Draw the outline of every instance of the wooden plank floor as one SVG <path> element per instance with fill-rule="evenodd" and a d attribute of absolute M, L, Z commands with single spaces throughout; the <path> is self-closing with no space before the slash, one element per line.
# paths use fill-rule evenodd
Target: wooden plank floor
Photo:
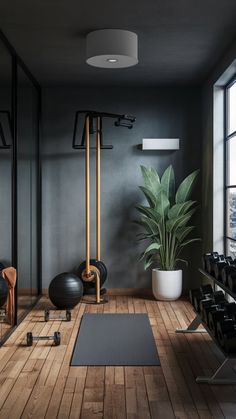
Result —
<path fill-rule="evenodd" d="M 108 304 L 101 306 L 79 304 L 73 311 L 73 317 L 71 322 L 60 321 L 56 320 L 45 323 L 43 317 L 43 309 L 48 306 L 48 301 L 43 298 L 19 326 L 0 350 L 0 419 L 37 418 L 80 418 L 85 419 L 100 418 L 113 419 L 158 418 L 162 419 L 183 418 L 236 418 L 236 386 L 210 386 L 206 384 L 199 385 L 195 381 L 195 376 L 212 373 L 223 359 L 220 352 L 207 334 L 184 335 L 175 333 L 176 327 L 186 327 L 194 316 L 190 304 L 183 300 L 175 302 L 157 302 L 153 300 L 119 296 L 109 298 Z M 161 361 L 161 367 L 70 367 L 69 364 L 79 325 L 84 312 L 125 313 L 148 313 Z M 58 347 L 51 346 L 49 341 L 39 341 L 31 347 L 25 347 L 25 336 L 27 331 L 42 335 L 49 334 L 59 330 L 62 334 L 62 344 Z"/>

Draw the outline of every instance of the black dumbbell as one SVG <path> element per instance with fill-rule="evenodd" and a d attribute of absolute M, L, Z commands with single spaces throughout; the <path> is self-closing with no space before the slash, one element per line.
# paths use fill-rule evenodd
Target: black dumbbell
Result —
<path fill-rule="evenodd" d="M 206 269 L 209 274 L 214 275 L 214 267 L 216 263 L 217 262 L 222 261 L 224 260 L 224 256 L 225 255 L 213 254 L 207 258 L 206 263 Z"/>
<path fill-rule="evenodd" d="M 221 291 L 216 291 L 212 293 L 212 297 L 214 300 L 215 304 L 225 303 L 226 302 L 224 293 L 222 292 L 224 291 L 219 290 Z"/>
<path fill-rule="evenodd" d="M 26 336 L 27 344 L 27 346 L 32 346 L 34 340 L 53 340 L 55 345 L 55 346 L 59 346 L 61 341 L 60 332 L 56 331 L 58 332 L 54 332 L 54 335 L 50 336 L 33 336 L 32 332 L 28 332 Z"/>
<path fill-rule="evenodd" d="M 230 263 L 231 261 L 227 259 L 229 258 L 225 258 L 225 260 L 223 260 L 219 261 L 214 264 L 214 275 L 217 280 L 222 281 L 222 271 L 226 266 L 230 266 Z"/>
<path fill-rule="evenodd" d="M 208 314 L 208 325 L 214 336 L 217 336 L 217 323 L 219 322 L 223 322 L 227 317 L 227 313 L 225 309 L 218 306 L 215 310 L 210 311 Z"/>
<path fill-rule="evenodd" d="M 230 303 L 226 302 L 228 303 L 226 304 L 225 308 L 227 312 L 228 317 L 234 319 L 236 322 L 236 303 L 232 302 Z"/>
<path fill-rule="evenodd" d="M 202 257 L 202 266 L 203 270 L 206 270 L 207 272 L 207 262 L 209 258 L 209 257 L 214 256 L 212 257 L 216 257 L 218 256 L 218 252 L 211 252 L 204 254 Z"/>
<path fill-rule="evenodd" d="M 209 296 L 213 293 L 213 289 L 211 285 L 212 284 L 205 284 L 207 285 L 203 285 L 199 288 L 199 292 L 196 291 L 193 297 L 193 304 L 196 311 L 199 312 L 200 310 L 200 301 L 204 299 L 208 296 Z"/>
<path fill-rule="evenodd" d="M 234 331 L 230 331 L 225 333 L 224 336 L 224 348 L 225 352 L 230 353 L 235 353 L 236 351 L 236 328 Z"/>
<path fill-rule="evenodd" d="M 208 297 L 203 299 L 199 302 L 199 309 L 202 319 L 204 315 L 204 309 L 211 306 L 215 305 L 213 298 Z"/>
<path fill-rule="evenodd" d="M 225 345 L 225 340 L 224 335 L 229 332 L 234 332 L 235 330 L 235 321 L 232 319 L 227 318 L 222 321 L 218 322 L 217 321 L 216 330 L 216 336 L 221 346 L 224 347 Z"/>
<path fill-rule="evenodd" d="M 231 273 L 235 273 L 236 275 L 236 264 L 234 264 L 235 262 L 234 263 L 224 267 L 221 272 L 221 278 L 224 285 L 228 286 L 228 278 Z"/>
<path fill-rule="evenodd" d="M 228 285 L 231 291 L 235 293 L 236 293 L 236 271 L 231 272 L 228 276 Z"/>
<path fill-rule="evenodd" d="M 210 303 L 211 304 L 206 303 L 208 304 L 204 304 L 201 310 L 201 317 L 204 322 L 208 325 L 209 325 L 209 317 L 210 313 L 218 309 L 219 307 L 218 305 Z"/>
<path fill-rule="evenodd" d="M 65 312 L 65 314 L 63 313 L 50 313 L 50 310 L 48 309 L 44 311 L 44 318 L 46 322 L 50 320 L 51 319 L 60 319 L 68 321 L 71 321 L 71 311 L 67 309 Z"/>

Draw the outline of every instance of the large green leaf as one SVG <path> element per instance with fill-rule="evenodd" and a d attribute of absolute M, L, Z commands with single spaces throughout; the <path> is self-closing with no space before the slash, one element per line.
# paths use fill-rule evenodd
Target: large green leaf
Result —
<path fill-rule="evenodd" d="M 187 214 L 184 214 L 175 218 L 173 218 L 167 221 L 166 224 L 166 228 L 168 232 L 174 232 L 179 228 L 184 226 L 188 223 L 192 216 L 195 211 L 195 209 L 192 209 L 194 210 L 190 210 Z"/>
<path fill-rule="evenodd" d="M 162 188 L 165 192 L 170 202 L 172 202 L 174 201 L 175 189 L 175 178 L 173 168 L 171 164 L 164 172 L 161 179 L 161 186 Z"/>
<path fill-rule="evenodd" d="M 156 242 L 155 243 L 151 243 L 147 248 L 144 253 L 146 254 L 151 251 L 155 250 L 159 250 L 161 246 L 161 244 Z"/>
<path fill-rule="evenodd" d="M 197 202 L 195 201 L 190 201 L 190 200 L 183 203 L 176 204 L 171 207 L 168 212 L 168 218 L 170 219 L 175 218 L 186 213 L 191 207 L 192 206 Z"/>
<path fill-rule="evenodd" d="M 158 225 L 155 220 L 151 219 L 147 217 L 142 217 L 141 220 L 139 220 L 133 221 L 137 224 L 145 228 L 148 234 L 150 234 L 150 237 L 153 237 L 153 235 L 158 236 L 159 234 L 159 229 Z M 148 237 L 147 233 L 146 236 Z"/>
<path fill-rule="evenodd" d="M 191 239 L 190 239 L 186 241 L 179 245 L 181 246 L 178 247 L 182 248 L 189 244 L 193 242 L 200 241 L 202 240 L 199 238 L 193 238 Z"/>
<path fill-rule="evenodd" d="M 170 203 L 168 198 L 165 192 L 161 189 L 158 194 L 157 196 L 157 200 L 155 209 L 158 214 L 160 214 L 161 217 L 164 218 L 168 211 L 170 206 Z"/>
<path fill-rule="evenodd" d="M 190 196 L 197 176 L 199 172 L 199 170 L 196 170 L 185 178 L 179 186 L 178 190 L 177 190 L 175 199 L 177 204 L 185 202 Z"/>
<path fill-rule="evenodd" d="M 146 260 L 144 264 L 144 269 L 147 270 L 155 261 L 152 256 L 151 254 L 151 257 Z"/>
<path fill-rule="evenodd" d="M 156 203 L 156 199 L 153 193 L 148 188 L 143 186 L 139 186 L 140 189 L 143 193 L 144 194 L 147 201 L 150 206 L 150 207 L 154 208 Z"/>
<path fill-rule="evenodd" d="M 196 228 L 193 226 L 186 226 L 181 228 L 180 228 L 176 231 L 175 235 L 177 239 L 180 243 Z"/>
<path fill-rule="evenodd" d="M 158 210 L 154 209 L 144 206 L 140 205 L 136 205 L 136 209 L 142 214 L 151 219 L 155 220 L 156 223 L 159 223 L 161 218 L 161 215 L 156 211 Z"/>
<path fill-rule="evenodd" d="M 160 188 L 160 179 L 155 169 L 146 167 L 141 165 L 141 170 L 144 182 L 145 187 L 148 189 L 156 196 Z"/>

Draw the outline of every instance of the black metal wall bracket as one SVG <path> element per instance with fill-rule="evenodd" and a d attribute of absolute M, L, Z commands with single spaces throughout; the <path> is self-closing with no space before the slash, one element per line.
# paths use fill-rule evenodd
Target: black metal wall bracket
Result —
<path fill-rule="evenodd" d="M 86 123 L 86 118 L 89 116 L 90 134 L 95 134 L 96 130 L 93 123 L 95 118 L 100 117 L 100 143 L 101 141 L 100 149 L 113 149 L 113 145 L 107 145 L 103 144 L 103 118 L 110 118 L 115 119 L 114 125 L 117 127 L 121 126 L 130 129 L 132 129 L 134 123 L 136 119 L 134 116 L 115 114 L 111 113 L 94 111 L 88 110 L 80 110 L 75 112 L 75 118 L 73 134 L 72 148 L 80 150 L 85 150 L 85 145 Z M 84 120 L 83 131 L 81 140 L 80 144 L 76 143 L 78 128 L 79 115 L 84 115 Z M 91 149 L 95 149 L 95 147 L 91 147 Z"/>
<path fill-rule="evenodd" d="M 11 145 L 7 143 L 4 131 L 6 130 L 3 127 L 1 119 L 0 121 L 0 138 L 1 142 L 0 149 L 10 149 L 11 147 Z M 13 137 L 13 133 L 12 124 L 10 112 L 6 110 L 0 110 L 0 116 L 3 115 L 5 115 L 7 119 L 8 128 L 11 136 L 11 141 Z"/>

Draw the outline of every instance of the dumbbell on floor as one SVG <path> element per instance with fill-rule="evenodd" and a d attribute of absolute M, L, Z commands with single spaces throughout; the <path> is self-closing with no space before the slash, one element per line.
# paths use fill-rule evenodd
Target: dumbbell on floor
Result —
<path fill-rule="evenodd" d="M 45 322 L 49 321 L 51 319 L 60 319 L 68 321 L 71 321 L 71 312 L 70 310 L 66 310 L 65 313 L 50 313 L 50 311 L 48 308 L 46 311 L 45 309 L 44 316 Z"/>
<path fill-rule="evenodd" d="M 59 333 L 58 331 L 53 333 L 55 334 L 51 336 L 33 336 L 32 332 L 28 332 L 26 336 L 27 344 L 27 346 L 32 346 L 34 340 L 53 340 L 55 346 L 59 346 L 61 341 L 60 331 Z"/>

